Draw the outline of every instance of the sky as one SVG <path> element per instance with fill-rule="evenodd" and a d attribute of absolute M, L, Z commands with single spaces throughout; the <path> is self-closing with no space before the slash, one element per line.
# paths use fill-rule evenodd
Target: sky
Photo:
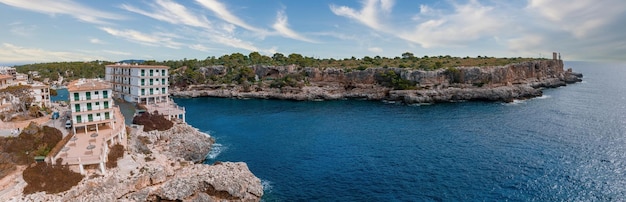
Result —
<path fill-rule="evenodd" d="M 248 54 L 255 51 L 268 56 L 278 53 L 286 55 L 296 53 L 309 57 L 338 59 L 369 56 L 395 57 L 409 51 L 417 56 L 431 56 L 448 55 L 462 57 L 490 56 L 497 57 L 551 57 L 551 52 L 560 52 L 564 60 L 593 61 L 626 61 L 626 1 L 622 0 L 439 0 L 195 0 L 176 1 L 172 0 L 106 1 L 50 0 L 0 0 L 0 65 L 64 61 L 91 61 L 95 60 L 116 61 L 128 59 L 163 60 L 202 59 L 236 53 Z"/>

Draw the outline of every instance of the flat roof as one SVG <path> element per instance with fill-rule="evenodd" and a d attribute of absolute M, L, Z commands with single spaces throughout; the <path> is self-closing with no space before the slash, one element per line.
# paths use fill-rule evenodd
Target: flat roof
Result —
<path fill-rule="evenodd" d="M 0 75 L 0 80 L 13 79 L 13 76 L 11 75 Z"/>
<path fill-rule="evenodd" d="M 67 88 L 69 92 L 80 91 L 99 90 L 110 89 L 112 88 L 110 83 L 106 81 L 99 79 L 79 79 L 73 81 L 68 84 Z"/>
<path fill-rule="evenodd" d="M 107 65 L 104 67 L 111 67 L 128 68 L 148 68 L 165 69 L 169 69 L 169 67 L 168 66 L 158 65 L 142 65 L 124 64 L 116 64 L 114 65 Z"/>

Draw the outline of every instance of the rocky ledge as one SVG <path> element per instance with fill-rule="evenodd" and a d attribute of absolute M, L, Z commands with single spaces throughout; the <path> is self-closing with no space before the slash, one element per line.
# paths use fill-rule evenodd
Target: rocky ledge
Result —
<path fill-rule="evenodd" d="M 244 162 L 218 162 L 213 165 L 199 164 L 194 163 L 202 160 L 207 153 L 213 141 L 209 136 L 184 123 L 174 125 L 174 127 L 166 131 L 156 132 L 143 132 L 134 128 L 129 149 L 123 158 L 118 161 L 118 167 L 108 170 L 104 176 L 93 172 L 77 185 L 70 190 L 57 194 L 46 194 L 41 192 L 24 196 L 15 196 L 12 201 L 260 201 L 263 194 L 263 190 L 260 179 L 253 175 Z"/>
<path fill-rule="evenodd" d="M 189 97 L 259 98 L 264 99 L 315 100 L 360 99 L 397 101 L 409 104 L 448 102 L 467 100 L 501 101 L 508 102 L 518 99 L 524 99 L 541 96 L 543 88 L 552 88 L 582 81 L 582 74 L 563 69 L 563 60 L 538 60 L 501 66 L 485 67 L 460 67 L 428 71 L 398 68 L 370 68 L 363 70 L 349 70 L 333 68 L 320 69 L 316 68 L 297 68 L 293 66 L 282 67 L 266 66 L 255 66 L 251 67 L 259 79 L 256 83 L 207 85 L 187 86 L 183 88 L 174 88 L 170 91 L 174 96 Z M 205 76 L 217 77 L 225 75 L 226 70 L 221 66 L 202 68 Z M 292 75 L 303 75 L 303 79 L 290 85 L 282 85 L 278 87 L 267 81 L 287 80 L 299 77 Z M 388 84 L 398 81 L 408 83 L 408 90 L 400 90 Z"/>

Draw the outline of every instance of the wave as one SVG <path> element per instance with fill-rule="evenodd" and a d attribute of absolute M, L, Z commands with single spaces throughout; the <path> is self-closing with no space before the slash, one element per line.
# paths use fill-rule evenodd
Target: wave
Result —
<path fill-rule="evenodd" d="M 211 148 L 210 152 L 207 155 L 205 159 L 210 159 L 212 160 L 216 158 L 221 153 L 227 149 L 227 147 L 222 145 L 223 144 L 215 143 L 214 143 Z"/>
<path fill-rule="evenodd" d="M 543 94 L 545 95 L 543 95 L 539 97 L 531 98 L 532 99 L 544 99 L 551 98 L 551 96 L 547 95 Z"/>
<path fill-rule="evenodd" d="M 261 184 L 263 188 L 263 190 L 265 194 L 270 193 L 272 192 L 273 188 L 272 184 L 274 183 L 268 180 L 261 179 Z"/>

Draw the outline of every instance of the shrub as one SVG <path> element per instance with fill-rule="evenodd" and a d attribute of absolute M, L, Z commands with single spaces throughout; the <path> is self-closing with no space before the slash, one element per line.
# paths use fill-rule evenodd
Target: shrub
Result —
<path fill-rule="evenodd" d="M 106 167 L 109 168 L 113 168 L 117 167 L 117 163 L 118 159 L 124 156 L 124 148 L 123 146 L 119 144 L 115 144 L 111 149 L 109 153 L 107 158 L 108 160 L 106 164 Z"/>
<path fill-rule="evenodd" d="M 416 83 L 412 81 L 401 78 L 401 76 L 397 74 L 393 71 L 392 70 L 388 70 L 388 71 L 381 73 L 376 74 L 376 79 L 379 84 L 386 87 L 390 87 L 394 89 L 395 90 L 406 90 L 415 89 L 416 87 Z"/>
<path fill-rule="evenodd" d="M 78 173 L 71 171 L 67 166 L 59 165 L 54 166 L 43 162 L 39 162 L 34 166 L 26 168 L 23 173 L 23 177 L 27 184 L 23 191 L 24 194 L 29 194 L 42 191 L 51 194 L 58 193 L 69 190 L 72 187 L 78 184 L 82 180 L 84 176 Z"/>
<path fill-rule="evenodd" d="M 175 124 L 171 121 L 167 120 L 164 116 L 159 114 L 158 111 L 154 111 L 154 113 L 144 113 L 140 115 L 134 117 L 133 122 L 133 124 L 137 124 L 145 126 L 143 128 L 144 132 L 146 132 L 154 130 L 164 131 L 170 129 Z"/>

